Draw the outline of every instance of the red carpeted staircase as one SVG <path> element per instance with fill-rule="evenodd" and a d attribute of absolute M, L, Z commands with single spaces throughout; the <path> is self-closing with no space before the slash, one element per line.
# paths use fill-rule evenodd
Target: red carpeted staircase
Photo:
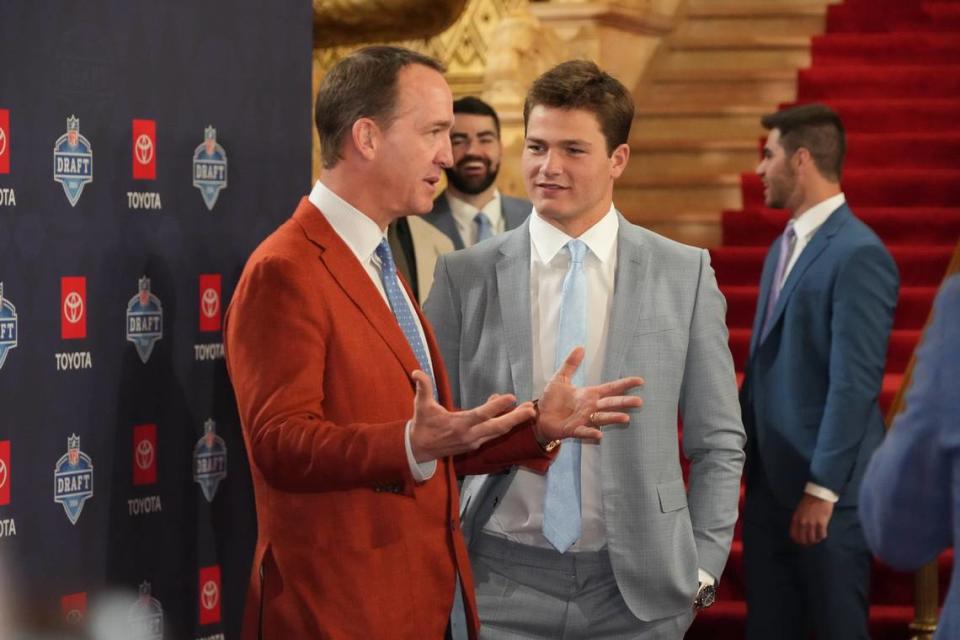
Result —
<path fill-rule="evenodd" d="M 798 102 L 825 102 L 838 110 L 848 131 L 848 154 L 843 179 L 844 192 L 855 213 L 878 233 L 890 249 L 901 272 L 901 291 L 887 358 L 887 368 L 879 401 L 886 410 L 896 393 L 960 233 L 960 0 L 848 0 L 829 8 L 826 35 L 813 38 L 811 67 L 798 73 Z M 742 175 L 744 210 L 723 212 L 723 245 L 712 251 L 714 267 L 729 308 L 730 344 L 739 373 L 747 357 L 762 261 L 771 242 L 782 230 L 788 214 L 764 208 L 761 181 L 753 174 Z M 871 633 L 875 640 L 909 638 L 907 626 L 913 615 L 913 577 L 882 566 L 875 562 L 871 591 Z M 721 583 L 719 603 L 699 615 L 687 638 L 724 640 L 744 637 L 744 578 L 738 525 L 736 540 Z M 945 592 L 953 557 L 950 551 L 940 558 L 941 600 Z"/>

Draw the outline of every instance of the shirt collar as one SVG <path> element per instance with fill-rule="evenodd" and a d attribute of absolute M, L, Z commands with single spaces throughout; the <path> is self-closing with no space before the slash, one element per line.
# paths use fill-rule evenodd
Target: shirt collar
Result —
<path fill-rule="evenodd" d="M 477 208 L 454 196 L 447 189 L 445 196 L 450 206 L 451 212 L 459 224 L 464 228 L 468 228 L 475 223 L 474 218 L 478 212 Z M 495 189 L 493 198 L 483 207 L 479 210 L 487 215 L 493 229 L 497 229 L 500 220 L 502 216 L 501 197 L 499 191 Z"/>
<path fill-rule="evenodd" d="M 793 228 L 798 238 L 806 238 L 815 232 L 829 217 L 833 212 L 845 203 L 845 197 L 842 192 L 820 202 L 801 214 L 794 222 Z"/>
<path fill-rule="evenodd" d="M 619 218 L 613 204 L 602 218 L 579 237 L 586 245 L 592 254 L 603 264 L 613 259 L 619 226 Z M 544 264 L 551 262 L 554 258 L 572 238 L 568 235 L 542 218 L 534 208 L 531 215 L 529 228 L 532 245 L 537 256 Z"/>
<path fill-rule="evenodd" d="M 309 201 L 320 210 L 336 232 L 351 250 L 362 264 L 368 263 L 377 247 L 387 234 L 372 219 L 354 207 L 318 180 L 309 195 Z"/>

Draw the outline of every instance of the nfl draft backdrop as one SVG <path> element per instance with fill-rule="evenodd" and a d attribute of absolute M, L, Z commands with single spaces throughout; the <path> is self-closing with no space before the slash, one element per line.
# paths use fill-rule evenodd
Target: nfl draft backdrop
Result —
<path fill-rule="evenodd" d="M 12 628 L 43 630 L 65 621 L 89 627 L 98 611 L 111 610 L 117 638 L 237 638 L 256 525 L 248 468 L 233 397 L 224 366 L 221 327 L 223 314 L 247 256 L 291 211 L 310 186 L 312 9 L 310 0 L 208 0 L 204 2 L 128 0 L 47 1 L 5 0 L 0 6 L 0 637 Z"/>

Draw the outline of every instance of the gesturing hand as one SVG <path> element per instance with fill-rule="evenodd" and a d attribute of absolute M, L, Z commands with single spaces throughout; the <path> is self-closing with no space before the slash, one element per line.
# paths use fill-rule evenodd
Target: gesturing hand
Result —
<path fill-rule="evenodd" d="M 416 393 L 414 401 L 414 413 L 410 433 L 411 448 L 415 459 L 420 463 L 475 450 L 488 441 L 506 433 L 516 426 L 532 419 L 536 415 L 532 403 L 524 403 L 508 411 L 516 401 L 515 396 L 494 394 L 483 404 L 471 410 L 454 412 L 448 411 L 433 399 L 432 383 L 429 376 L 422 371 L 416 370 L 412 375 L 416 385 Z"/>
<path fill-rule="evenodd" d="M 636 396 L 622 394 L 645 383 L 641 377 L 628 377 L 598 385 L 578 388 L 569 382 L 584 358 L 584 349 L 576 346 L 547 384 L 539 403 L 540 416 L 535 428 L 539 440 L 543 443 L 559 439 L 573 437 L 598 441 L 602 436 L 599 426 L 603 425 L 629 422 L 631 416 L 623 411 L 642 406 L 642 399 Z"/>

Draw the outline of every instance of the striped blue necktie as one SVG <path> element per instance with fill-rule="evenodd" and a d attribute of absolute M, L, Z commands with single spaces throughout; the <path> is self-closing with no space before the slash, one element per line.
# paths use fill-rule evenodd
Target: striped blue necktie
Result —
<path fill-rule="evenodd" d="M 564 443 L 547 474 L 544 504 L 543 529 L 544 536 L 559 552 L 564 553 L 581 536 L 581 485 L 580 480 L 581 444 L 578 439 L 568 439 Z M 570 265 L 563 281 L 559 325 L 556 343 L 555 360 L 558 369 L 574 347 L 585 346 L 587 335 L 586 308 L 586 280 L 583 267 L 586 246 L 581 240 L 575 239 L 568 242 L 566 247 L 570 254 Z M 583 362 L 571 379 L 573 385 L 582 386 L 585 378 Z"/>

